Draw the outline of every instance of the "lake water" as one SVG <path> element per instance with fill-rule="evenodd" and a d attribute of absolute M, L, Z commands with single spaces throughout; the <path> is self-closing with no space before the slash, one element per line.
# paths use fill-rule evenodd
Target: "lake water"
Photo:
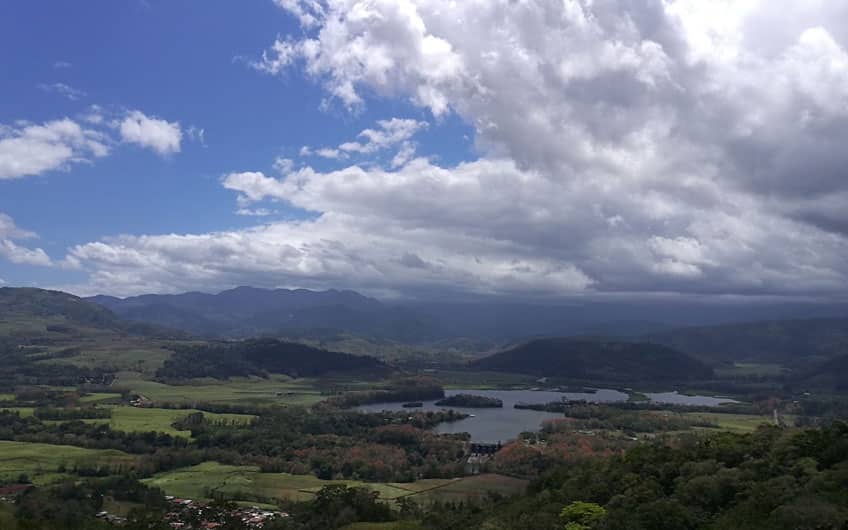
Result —
<path fill-rule="evenodd" d="M 404 408 L 401 403 L 382 403 L 365 405 L 358 408 L 361 412 L 439 410 L 448 408 L 475 416 L 451 423 L 443 423 L 436 427 L 436 432 L 447 434 L 469 432 L 473 441 L 487 443 L 505 442 L 515 438 L 523 431 L 537 431 L 545 420 L 561 418 L 562 414 L 513 408 L 516 403 L 538 404 L 564 400 L 573 401 L 584 400 L 588 402 L 603 403 L 627 401 L 628 393 L 607 389 L 599 389 L 594 392 L 567 392 L 520 390 L 477 390 L 457 389 L 445 391 L 447 396 L 463 393 L 496 398 L 503 401 L 503 408 L 440 407 L 435 405 L 435 400 L 423 402 L 423 407 L 410 409 Z M 651 401 L 663 403 L 709 406 L 716 406 L 733 400 L 703 396 L 689 396 L 673 392 L 645 394 Z"/>

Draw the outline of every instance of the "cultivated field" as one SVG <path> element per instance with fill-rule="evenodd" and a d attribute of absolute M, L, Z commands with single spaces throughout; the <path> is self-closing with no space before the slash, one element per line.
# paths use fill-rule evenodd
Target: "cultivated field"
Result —
<path fill-rule="evenodd" d="M 212 462 L 206 462 L 199 465 L 159 474 L 145 482 L 175 496 L 196 499 L 209 498 L 215 494 L 222 494 L 229 498 L 240 500 L 272 501 L 276 498 L 301 501 L 311 499 L 320 488 L 333 484 L 368 487 L 378 492 L 381 498 L 388 501 L 406 497 L 425 503 L 441 500 L 459 500 L 486 495 L 486 491 L 494 491 L 506 495 L 520 493 L 526 486 L 526 481 L 498 475 L 484 475 L 453 479 L 432 479 L 409 483 L 367 483 L 349 480 L 333 481 L 322 480 L 310 475 L 294 475 L 283 473 L 260 473 L 255 466 L 230 466 Z"/>
<path fill-rule="evenodd" d="M 303 379 L 293 380 L 284 376 L 274 376 L 268 379 L 254 378 L 236 378 L 226 381 L 196 380 L 184 385 L 171 385 L 139 378 L 130 374 L 121 376 L 113 385 L 117 388 L 130 390 L 156 403 L 173 403 L 192 404 L 201 403 L 255 405 L 312 405 L 325 398 L 311 380 Z"/>

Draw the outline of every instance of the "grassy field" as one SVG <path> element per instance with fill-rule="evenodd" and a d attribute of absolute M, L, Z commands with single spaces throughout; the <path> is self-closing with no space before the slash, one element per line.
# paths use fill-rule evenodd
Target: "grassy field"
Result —
<path fill-rule="evenodd" d="M 206 418 L 211 421 L 221 421 L 239 423 L 248 423 L 255 417 L 250 415 L 209 413 L 193 409 L 175 409 L 141 408 L 126 406 L 106 406 L 112 410 L 112 418 L 92 419 L 81 420 L 87 423 L 98 424 L 108 424 L 112 429 L 127 432 L 160 432 L 175 436 L 190 437 L 190 431 L 180 431 L 173 428 L 172 424 L 179 419 L 195 412 L 203 412 Z M 34 409 L 27 407 L 0 409 L 18 412 L 23 417 L 32 416 Z M 62 422 L 56 420 L 44 422 L 50 424 Z"/>
<path fill-rule="evenodd" d="M 117 340 L 101 340 L 74 345 L 81 351 L 78 355 L 47 360 L 42 362 L 57 364 L 69 364 L 82 367 L 99 368 L 111 371 L 132 371 L 151 376 L 173 353 L 159 346 L 154 342 L 122 337 Z"/>
<path fill-rule="evenodd" d="M 324 398 L 311 380 L 303 379 L 293 380 L 280 375 L 268 379 L 254 378 L 238 378 L 227 381 L 197 381 L 184 385 L 170 385 L 142 379 L 137 376 L 124 374 L 114 384 L 115 388 L 128 389 L 155 402 L 164 402 L 189 404 L 204 403 L 227 404 L 264 405 L 280 404 L 309 406 L 320 401 Z"/>
<path fill-rule="evenodd" d="M 7 411 L 16 412 L 22 417 L 28 417 L 32 416 L 35 409 L 31 407 L 10 407 L 8 408 L 4 408 L 0 409 L 0 410 Z"/>
<path fill-rule="evenodd" d="M 0 503 L 0 527 L 4 530 L 18 530 L 18 526 L 14 516 L 14 505 L 8 504 Z"/>
<path fill-rule="evenodd" d="M 410 497 L 425 503 L 445 499 L 465 499 L 482 496 L 487 491 L 496 491 L 503 494 L 518 493 L 527 485 L 525 481 L 497 475 L 485 475 L 455 479 L 433 479 L 409 483 L 365 483 L 357 481 L 325 481 L 310 475 L 294 475 L 283 473 L 261 473 L 254 466 L 229 466 L 209 461 L 199 465 L 159 474 L 145 482 L 175 496 L 194 499 L 207 498 L 213 493 L 223 494 L 230 498 L 247 501 L 256 500 L 286 499 L 300 501 L 309 500 L 322 487 L 332 484 L 342 484 L 368 487 L 377 491 L 382 499 L 390 501 L 403 497 Z"/>
<path fill-rule="evenodd" d="M 721 367 L 715 369 L 716 374 L 722 377 L 777 377 L 785 374 L 789 370 L 779 364 L 759 363 L 734 363 L 733 366 Z"/>
<path fill-rule="evenodd" d="M 129 432 L 142 432 L 155 431 L 177 436 L 190 437 L 190 431 L 179 431 L 173 428 L 172 424 L 179 419 L 198 411 L 194 409 L 170 409 L 142 408 L 123 406 L 112 407 L 112 416 L 110 420 L 90 420 L 94 422 L 109 422 L 111 429 Z M 220 414 L 204 412 L 204 416 L 211 421 L 222 421 L 238 423 L 249 423 L 255 416 L 236 414 Z"/>
<path fill-rule="evenodd" d="M 702 419 L 712 422 L 718 425 L 718 429 L 739 433 L 747 433 L 752 432 L 757 429 L 760 425 L 772 423 L 771 416 L 722 413 L 718 412 L 714 413 L 706 413 L 698 412 L 696 413 L 685 413 L 684 416 Z"/>
<path fill-rule="evenodd" d="M 467 389 L 490 390 L 534 387 L 540 384 L 536 382 L 537 378 L 527 375 L 496 372 L 481 372 L 458 370 L 434 370 L 426 374 L 434 377 L 440 381 L 446 389 Z"/>
<path fill-rule="evenodd" d="M 113 400 L 120 399 L 122 394 L 116 393 L 92 393 L 94 394 L 85 395 L 79 399 L 80 403 L 87 404 L 91 404 L 100 403 Z"/>
<path fill-rule="evenodd" d="M 0 481 L 9 480 L 15 480 L 20 474 L 25 474 L 37 484 L 42 484 L 50 482 L 62 477 L 56 472 L 60 465 L 68 467 L 78 466 L 95 467 L 105 465 L 129 464 L 135 461 L 133 456 L 117 450 L 96 450 L 69 446 L 7 441 L 0 441 Z"/>

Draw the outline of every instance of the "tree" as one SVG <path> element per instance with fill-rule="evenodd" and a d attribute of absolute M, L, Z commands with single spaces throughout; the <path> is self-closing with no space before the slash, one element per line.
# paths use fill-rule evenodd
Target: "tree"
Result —
<path fill-rule="evenodd" d="M 593 528 L 607 516 L 607 510 L 598 504 L 579 501 L 575 501 L 562 509 L 560 516 L 566 523 L 565 530 L 589 530 Z"/>

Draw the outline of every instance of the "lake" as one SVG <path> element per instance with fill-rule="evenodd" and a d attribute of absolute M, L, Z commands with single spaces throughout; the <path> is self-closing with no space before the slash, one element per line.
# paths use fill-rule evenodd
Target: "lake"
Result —
<path fill-rule="evenodd" d="M 371 404 L 358 407 L 361 412 L 439 410 L 448 408 L 475 416 L 451 423 L 443 423 L 436 427 L 436 432 L 445 434 L 468 432 L 474 442 L 490 443 L 505 442 L 515 438 L 523 431 L 537 431 L 545 420 L 561 418 L 563 414 L 513 408 L 516 403 L 547 403 L 565 399 L 571 401 L 584 400 L 588 402 L 603 403 L 626 401 L 629 397 L 627 393 L 609 389 L 599 389 L 594 392 L 568 392 L 521 390 L 484 390 L 457 389 L 445 391 L 447 396 L 464 393 L 496 398 L 503 401 L 503 408 L 440 407 L 435 405 L 435 400 L 423 402 L 423 407 L 410 409 L 404 408 L 400 402 Z M 708 406 L 714 406 L 733 401 L 729 399 L 686 395 L 675 392 L 645 393 L 651 401 L 661 403 Z"/>

